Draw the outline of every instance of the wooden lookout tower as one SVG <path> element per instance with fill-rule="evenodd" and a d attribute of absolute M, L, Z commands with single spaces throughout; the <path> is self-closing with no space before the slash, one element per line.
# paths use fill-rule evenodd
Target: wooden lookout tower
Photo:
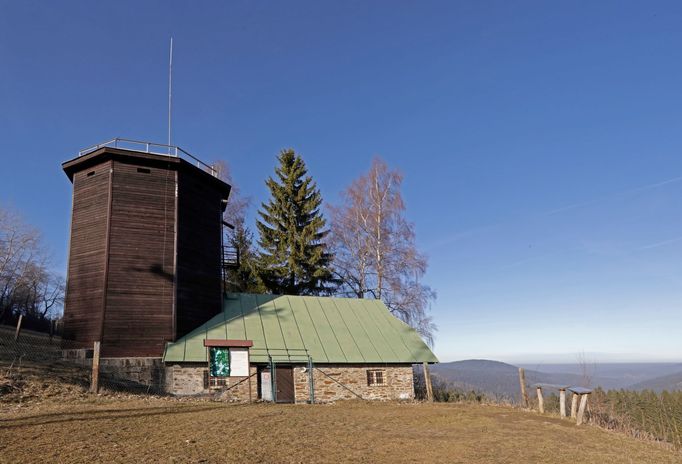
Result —
<path fill-rule="evenodd" d="M 166 344 L 186 334 L 222 310 L 221 273 L 230 263 L 225 264 L 222 243 L 223 215 L 231 187 L 219 179 L 212 168 L 178 147 L 118 139 L 80 151 L 79 156 L 61 165 L 74 186 L 68 270 L 64 315 L 64 337 L 84 347 L 91 347 L 94 341 L 100 341 L 102 357 L 160 357 Z"/>

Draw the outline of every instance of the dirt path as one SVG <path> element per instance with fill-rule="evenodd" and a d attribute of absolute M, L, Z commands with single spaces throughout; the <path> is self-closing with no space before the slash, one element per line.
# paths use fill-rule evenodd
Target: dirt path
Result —
<path fill-rule="evenodd" d="M 24 407 L 4 407 L 0 411 L 0 462 L 294 462 L 437 462 L 460 463 L 658 463 L 682 463 L 682 456 L 660 447 L 590 427 L 576 427 L 569 422 L 502 407 L 455 404 L 411 404 L 348 402 L 331 405 L 276 405 L 268 404 L 238 405 L 201 401 L 180 401 L 159 399 L 127 401 L 100 399 L 96 401 L 61 404 L 46 404 Z"/>

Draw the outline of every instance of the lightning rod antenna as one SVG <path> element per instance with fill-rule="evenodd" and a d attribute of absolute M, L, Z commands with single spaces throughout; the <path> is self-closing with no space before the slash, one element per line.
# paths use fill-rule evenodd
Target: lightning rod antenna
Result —
<path fill-rule="evenodd" d="M 172 141 L 171 134 L 172 110 L 172 73 L 173 51 L 173 37 L 171 37 L 170 40 L 169 68 L 168 87 L 168 135 L 169 155 L 170 153 L 170 146 Z"/>

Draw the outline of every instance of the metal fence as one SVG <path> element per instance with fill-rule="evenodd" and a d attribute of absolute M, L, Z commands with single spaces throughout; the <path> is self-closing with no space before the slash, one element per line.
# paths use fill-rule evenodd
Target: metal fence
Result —
<path fill-rule="evenodd" d="M 144 141 L 140 141 L 122 138 L 117 137 L 108 141 L 93 145 L 83 149 L 78 152 L 78 157 L 84 156 L 101 148 L 107 147 L 118 148 L 144 153 L 188 159 L 194 164 L 217 178 L 218 172 L 213 166 L 207 164 L 185 150 L 177 146 Z"/>
<path fill-rule="evenodd" d="M 0 326 L 0 401 L 13 401 L 19 402 L 47 396 L 57 396 L 61 394 L 86 392 L 90 382 L 90 370 L 85 366 L 63 359 L 63 348 L 68 346 L 57 336 L 26 330 L 17 333 L 14 327 Z"/>
<path fill-rule="evenodd" d="M 50 397 L 85 395 L 92 392 L 93 378 L 93 350 L 54 335 L 26 330 L 17 331 L 14 327 L 0 326 L 0 401 L 19 402 Z M 144 359 L 139 362 L 147 365 L 138 365 L 128 360 L 119 360 L 115 363 L 107 362 L 101 363 L 97 373 L 98 394 L 163 394 L 162 383 L 163 370 L 159 360 Z"/>

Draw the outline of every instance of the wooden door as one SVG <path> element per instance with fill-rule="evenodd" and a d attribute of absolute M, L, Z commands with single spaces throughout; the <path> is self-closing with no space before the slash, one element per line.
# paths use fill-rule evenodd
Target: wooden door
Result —
<path fill-rule="evenodd" d="M 295 403 L 295 395 L 293 375 L 293 367 L 289 366 L 276 366 L 276 376 L 275 380 L 276 384 L 276 402 L 281 403 Z"/>

